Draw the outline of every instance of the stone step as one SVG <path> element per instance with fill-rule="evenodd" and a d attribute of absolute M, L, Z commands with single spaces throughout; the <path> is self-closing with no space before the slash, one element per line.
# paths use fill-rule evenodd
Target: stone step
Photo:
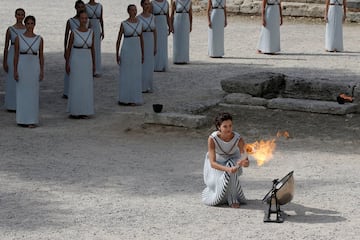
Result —
<path fill-rule="evenodd" d="M 144 122 L 148 124 L 153 124 L 164 125 L 181 127 L 192 128 L 200 128 L 209 124 L 209 121 L 206 116 L 200 115 L 185 114 L 183 113 L 167 112 L 169 113 L 146 113 L 145 116 Z"/>
<path fill-rule="evenodd" d="M 303 99 L 283 98 L 279 98 L 267 99 L 256 97 L 252 97 L 251 95 L 238 93 L 234 93 L 227 95 L 224 99 L 224 103 L 221 105 L 225 107 L 236 108 L 248 108 L 263 109 L 267 108 L 272 109 L 277 109 L 306 112 L 319 113 L 339 115 L 345 115 L 351 113 L 355 113 L 359 110 L 359 105 L 355 103 L 350 103 L 340 104 L 336 102 L 332 101 L 326 101 Z"/>

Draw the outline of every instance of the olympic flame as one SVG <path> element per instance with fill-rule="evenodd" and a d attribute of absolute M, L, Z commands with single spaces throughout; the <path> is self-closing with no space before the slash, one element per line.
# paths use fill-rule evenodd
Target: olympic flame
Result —
<path fill-rule="evenodd" d="M 273 158 L 273 154 L 276 148 L 276 142 L 277 138 L 283 137 L 287 138 L 286 139 L 290 137 L 289 133 L 286 131 L 278 131 L 277 136 L 276 134 L 277 137 L 270 140 L 262 140 L 251 143 L 245 145 L 245 149 L 247 154 L 252 156 L 256 161 L 258 166 L 261 166 L 269 161 Z"/>

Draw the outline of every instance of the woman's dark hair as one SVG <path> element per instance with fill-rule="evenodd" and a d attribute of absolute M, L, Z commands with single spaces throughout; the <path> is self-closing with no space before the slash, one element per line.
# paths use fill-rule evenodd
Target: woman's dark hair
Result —
<path fill-rule="evenodd" d="M 15 14 L 17 14 L 18 11 L 23 11 L 21 12 L 25 13 L 25 10 L 22 8 L 18 8 L 15 10 Z"/>
<path fill-rule="evenodd" d="M 142 7 L 143 5 L 146 0 L 141 0 L 140 4 L 141 4 Z"/>
<path fill-rule="evenodd" d="M 136 9 L 136 5 L 134 4 L 129 4 L 127 8 L 127 12 L 129 13 L 131 7 L 135 7 Z"/>
<path fill-rule="evenodd" d="M 88 13 L 84 10 L 82 10 L 78 12 L 78 16 L 79 16 L 84 13 L 86 14 Z"/>
<path fill-rule="evenodd" d="M 29 15 L 25 17 L 24 21 L 25 25 L 29 20 L 33 20 L 35 26 L 36 24 L 36 20 L 34 16 L 30 15 Z"/>
<path fill-rule="evenodd" d="M 75 8 L 79 7 L 77 6 L 81 4 L 85 5 L 85 3 L 81 0 L 77 0 L 75 3 Z"/>
<path fill-rule="evenodd" d="M 223 113 L 219 113 L 215 118 L 215 121 L 214 122 L 217 130 L 219 130 L 221 125 L 224 121 L 231 120 L 232 122 L 232 116 L 231 114 L 226 112 L 221 112 Z"/>

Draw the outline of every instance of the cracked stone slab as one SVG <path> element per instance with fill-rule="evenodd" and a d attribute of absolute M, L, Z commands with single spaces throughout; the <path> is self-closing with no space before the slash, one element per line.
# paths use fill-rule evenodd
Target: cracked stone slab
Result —
<path fill-rule="evenodd" d="M 224 101 L 225 103 L 232 104 L 246 105 L 261 106 L 266 106 L 268 101 L 267 99 L 256 97 L 252 97 L 252 96 L 248 94 L 236 93 L 232 93 L 225 96 Z"/>

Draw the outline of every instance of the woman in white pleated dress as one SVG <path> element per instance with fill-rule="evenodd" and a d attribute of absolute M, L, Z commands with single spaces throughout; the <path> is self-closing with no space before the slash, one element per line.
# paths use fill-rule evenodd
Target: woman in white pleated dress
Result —
<path fill-rule="evenodd" d="M 94 108 L 93 79 L 93 75 L 95 71 L 95 60 L 94 39 L 94 35 L 92 30 L 88 28 L 87 24 L 88 22 L 88 17 L 86 11 L 81 11 L 79 14 L 80 27 L 72 31 L 70 37 L 66 53 L 66 70 L 69 75 L 69 95 L 67 109 L 70 115 L 70 118 L 79 119 L 87 119 L 95 113 Z"/>
<path fill-rule="evenodd" d="M 245 151 L 245 145 L 244 141 L 238 133 L 233 131 L 232 124 L 232 116 L 228 113 L 219 113 L 215 120 L 215 124 L 217 131 L 215 131 L 208 137 L 208 151 L 205 158 L 203 173 L 206 186 L 202 193 L 202 200 L 204 204 L 212 206 L 223 204 L 227 204 L 233 208 L 239 208 L 241 203 L 245 201 L 245 197 L 240 184 L 239 177 L 242 173 L 242 167 L 248 167 L 249 163 L 248 159 L 244 157 L 241 159 Z"/>
<path fill-rule="evenodd" d="M 156 35 L 155 18 L 151 11 L 151 4 L 149 0 L 141 0 L 141 4 L 143 11 L 138 17 L 142 23 L 143 27 L 143 33 L 142 33 L 144 44 L 144 60 L 142 66 L 142 93 L 149 93 L 153 92 L 153 78 L 154 66 L 156 50 Z"/>
<path fill-rule="evenodd" d="M 3 68 L 7 75 L 5 85 L 5 95 L 4 104 L 7 111 L 12 112 L 16 112 L 16 82 L 14 78 L 14 50 L 15 38 L 19 35 L 24 33 L 26 29 L 23 23 L 25 16 L 25 12 L 23 8 L 18 8 L 15 12 L 16 23 L 8 28 L 6 32 L 4 49 L 3 62 Z"/>
<path fill-rule="evenodd" d="M 207 11 L 208 21 L 208 55 L 211 57 L 224 57 L 224 29 L 227 25 L 226 6 L 226 0 L 208 0 L 208 7 Z"/>
<path fill-rule="evenodd" d="M 130 4 L 127 9 L 129 16 L 129 18 L 121 23 L 116 44 L 116 60 L 119 66 L 118 95 L 118 105 L 135 106 L 143 104 L 142 89 L 142 64 L 144 60 L 143 41 L 142 33 L 143 27 L 141 21 L 136 17 L 137 13 L 137 9 L 134 4 Z M 120 47 L 121 45 L 121 50 L 119 53 Z"/>
<path fill-rule="evenodd" d="M 39 124 L 39 81 L 43 80 L 44 76 L 43 40 L 41 36 L 34 33 L 36 21 L 35 17 L 31 16 L 27 16 L 24 21 L 25 22 L 26 30 L 23 34 L 19 34 L 15 39 L 14 70 L 14 79 L 17 81 L 16 86 L 16 121 L 18 125 L 25 127 L 34 128 Z"/>
<path fill-rule="evenodd" d="M 104 29 L 103 12 L 103 8 L 101 4 L 96 2 L 95 0 L 90 0 L 86 5 L 86 9 L 88 16 L 90 20 L 90 26 L 92 29 L 94 33 L 95 60 L 96 70 L 96 71 L 94 75 L 96 77 L 100 77 L 102 73 L 101 54 L 101 42 L 104 38 Z"/>
<path fill-rule="evenodd" d="M 159 72 L 164 72 L 168 70 L 168 36 L 172 29 L 170 21 L 169 12 L 169 4 L 167 0 L 154 0 L 150 3 L 152 3 L 152 10 L 155 17 L 156 33 L 157 44 L 156 46 L 157 52 L 156 50 L 154 71 Z"/>
<path fill-rule="evenodd" d="M 75 3 L 76 15 L 73 17 L 68 19 L 66 26 L 64 38 L 64 58 L 66 58 L 66 52 L 68 44 L 69 37 L 71 32 L 75 29 L 76 29 L 80 26 L 79 17 L 79 12 L 85 10 L 85 3 L 81 0 L 77 0 Z M 65 70 L 64 79 L 64 86 L 63 95 L 62 97 L 66 99 L 68 98 L 69 86 L 69 77 Z"/>
<path fill-rule="evenodd" d="M 280 26 L 282 25 L 283 21 L 281 4 L 281 0 L 263 0 L 262 5 L 262 27 L 259 42 L 257 48 L 258 53 L 273 54 L 280 51 Z"/>
<path fill-rule="evenodd" d="M 325 50 L 330 52 L 334 52 L 343 51 L 343 29 L 342 25 L 346 18 L 346 0 L 326 0 L 325 15 L 326 26 L 325 41 Z"/>
<path fill-rule="evenodd" d="M 171 24 L 173 27 L 173 64 L 185 64 L 189 62 L 189 47 L 190 33 L 192 30 L 192 4 L 191 0 L 171 0 Z"/>

